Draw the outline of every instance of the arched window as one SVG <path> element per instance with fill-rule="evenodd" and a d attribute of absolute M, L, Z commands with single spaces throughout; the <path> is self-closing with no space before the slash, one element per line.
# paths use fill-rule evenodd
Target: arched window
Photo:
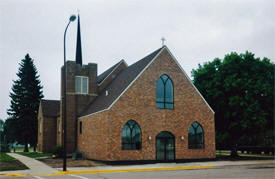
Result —
<path fill-rule="evenodd" d="M 191 149 L 199 149 L 204 148 L 204 134 L 202 126 L 197 122 L 193 122 L 189 128 L 188 133 L 188 148 Z"/>
<path fill-rule="evenodd" d="M 135 121 L 131 120 L 124 125 L 124 126 L 122 130 L 122 150 L 137 150 L 141 149 L 141 131 L 139 126 Z"/>
<path fill-rule="evenodd" d="M 157 108 L 166 109 L 173 109 L 174 105 L 173 87 L 173 85 L 172 81 L 168 76 L 164 74 L 165 75 L 161 75 L 159 79 L 157 80 L 156 95 L 156 102 Z"/>

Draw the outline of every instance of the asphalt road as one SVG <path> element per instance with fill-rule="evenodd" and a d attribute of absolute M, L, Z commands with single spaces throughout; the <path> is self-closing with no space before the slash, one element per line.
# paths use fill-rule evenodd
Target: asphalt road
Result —
<path fill-rule="evenodd" d="M 115 179 L 169 179 L 167 178 L 174 179 L 181 179 L 185 178 L 190 179 L 188 178 L 196 179 L 196 178 L 200 179 L 227 178 L 225 179 L 232 178 L 245 178 L 254 179 L 252 178 L 259 179 L 275 179 L 275 164 L 271 163 L 253 165 L 231 166 L 217 167 L 210 169 L 183 170 L 169 171 L 157 171 L 135 172 L 108 173 L 94 174 L 69 175 L 47 176 L 23 177 L 19 178 L 25 179 L 67 179 Z M 13 178 L 17 178 L 19 177 L 8 177 L 0 176 L 1 179 L 4 178 L 10 179 Z"/>

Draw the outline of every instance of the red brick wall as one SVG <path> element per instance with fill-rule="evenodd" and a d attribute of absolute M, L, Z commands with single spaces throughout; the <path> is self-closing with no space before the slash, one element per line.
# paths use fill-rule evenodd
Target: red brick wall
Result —
<path fill-rule="evenodd" d="M 93 116 L 94 117 L 82 121 L 82 134 L 79 133 L 79 126 L 78 129 L 78 150 L 81 151 L 85 151 L 84 156 L 88 158 L 91 158 L 101 160 L 106 160 L 108 157 L 111 146 L 106 144 L 111 143 L 108 141 L 112 140 L 112 136 L 108 134 L 110 134 L 109 130 L 106 126 L 110 125 L 109 124 L 108 112 L 104 112 Z"/>
<path fill-rule="evenodd" d="M 82 112 L 83 109 L 94 99 L 97 94 L 98 88 L 96 79 L 97 77 L 97 64 L 90 63 L 86 65 L 81 66 L 72 61 L 68 61 L 66 64 L 67 70 L 67 86 L 66 105 L 66 109 L 67 113 L 66 117 L 67 125 L 67 153 L 71 153 L 75 151 L 77 146 L 77 130 L 76 132 L 77 124 L 77 115 Z M 89 86 L 88 94 L 77 94 L 75 88 L 75 76 L 83 76 L 88 77 L 88 88 Z M 60 113 L 63 117 L 62 107 L 63 84 L 62 82 L 61 87 L 61 98 Z M 63 142 L 63 137 L 62 133 L 58 135 L 58 142 L 63 145 L 62 140 Z M 63 120 L 61 116 L 61 121 L 60 124 L 63 125 Z M 61 79 L 63 82 L 63 72 L 61 75 Z"/>
<path fill-rule="evenodd" d="M 57 129 L 56 133 L 57 137 L 56 141 L 56 145 L 61 146 L 62 146 L 62 122 L 60 117 L 58 117 L 57 120 L 57 126 L 56 131 Z"/>
<path fill-rule="evenodd" d="M 51 152 L 53 146 L 56 146 L 56 118 L 52 117 L 44 117 L 43 120 L 43 137 L 43 141 L 44 145 L 43 148 L 43 152 Z"/>
<path fill-rule="evenodd" d="M 165 48 L 160 55 L 155 60 L 120 98 L 110 110 L 92 115 L 79 119 L 83 124 L 83 132 L 78 138 L 78 149 L 84 152 L 87 158 L 112 161 L 119 160 L 155 160 L 156 156 L 156 136 L 162 131 L 170 131 L 175 137 L 175 159 L 203 158 L 215 158 L 215 138 L 214 115 L 208 107 L 184 74 Z M 156 108 L 156 81 L 162 74 L 166 74 L 172 79 L 174 86 L 174 110 Z M 121 135 L 123 126 L 129 120 L 134 120 L 140 125 L 142 136 L 142 149 L 134 151 L 132 150 L 121 150 Z M 205 149 L 188 149 L 188 128 L 195 121 L 199 122 L 202 126 L 204 131 Z M 184 135 L 184 140 L 179 139 Z M 151 136 L 151 141 L 147 138 Z"/>
<path fill-rule="evenodd" d="M 56 118 L 52 117 L 43 117 L 42 114 L 41 105 L 39 109 L 38 120 L 38 151 L 45 153 L 50 152 L 52 151 L 52 147 L 56 145 Z M 41 121 L 42 123 L 42 127 L 40 127 Z"/>
<path fill-rule="evenodd" d="M 43 128 L 42 127 L 44 126 L 40 127 L 42 124 L 41 124 L 43 116 L 42 114 L 41 103 L 40 104 L 38 114 L 38 143 L 37 141 L 38 146 L 37 150 L 40 152 L 42 152 L 43 140 L 42 132 Z"/>

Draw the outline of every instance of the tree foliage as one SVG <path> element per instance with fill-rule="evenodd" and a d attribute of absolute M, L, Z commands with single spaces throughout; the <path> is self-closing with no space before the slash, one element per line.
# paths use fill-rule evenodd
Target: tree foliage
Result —
<path fill-rule="evenodd" d="M 0 140 L 1 142 L 0 143 L 3 143 L 4 139 L 3 130 L 4 132 L 4 122 L 1 118 L 0 120 Z"/>
<path fill-rule="evenodd" d="M 273 101 L 274 97 L 274 72 L 275 66 L 269 59 L 265 58 L 262 59 L 254 57 L 254 54 L 247 52 L 243 54 L 232 53 L 225 56 L 223 60 L 217 58 L 210 62 L 198 66 L 198 69 L 192 71 L 193 80 L 195 85 L 206 99 L 215 112 L 216 140 L 217 145 L 229 145 L 233 146 L 240 145 L 268 145 L 268 136 L 272 138 L 274 137 L 273 131 L 274 131 Z"/>
<path fill-rule="evenodd" d="M 15 127 L 17 126 L 13 125 L 14 121 L 13 122 L 12 118 L 8 118 L 7 120 L 6 118 L 5 124 L 4 122 L 3 129 L 4 129 L 2 134 L 3 140 L 1 140 L 5 143 L 12 143 L 16 141 L 16 137 L 15 139 L 16 133 L 16 129 Z"/>
<path fill-rule="evenodd" d="M 17 74 L 18 78 L 17 80 L 13 81 L 12 91 L 10 94 L 11 100 L 11 104 L 8 110 L 9 120 L 8 118 L 6 127 L 10 129 L 8 138 L 11 140 L 14 140 L 21 144 L 25 144 L 25 151 L 28 151 L 27 144 L 35 145 L 37 142 L 37 117 L 40 99 L 43 98 L 42 89 L 37 71 L 32 59 L 27 54 L 20 64 L 19 71 Z"/>
<path fill-rule="evenodd" d="M 1 133 L 4 129 L 4 122 L 1 118 L 0 120 L 0 131 Z"/>

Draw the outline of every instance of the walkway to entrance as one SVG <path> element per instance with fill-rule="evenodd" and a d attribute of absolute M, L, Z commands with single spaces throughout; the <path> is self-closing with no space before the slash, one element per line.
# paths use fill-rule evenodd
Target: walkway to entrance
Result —
<path fill-rule="evenodd" d="M 175 158 L 175 138 L 173 134 L 169 132 L 165 131 L 161 131 L 156 137 L 156 160 L 174 160 Z"/>
<path fill-rule="evenodd" d="M 24 164 L 29 168 L 29 170 L 15 171 L 7 171 L 10 173 L 22 173 L 32 175 L 36 175 L 48 173 L 54 173 L 58 171 L 58 170 L 51 167 L 39 161 L 32 158 L 21 155 L 14 153 L 9 153 L 7 154 L 17 159 Z"/>

